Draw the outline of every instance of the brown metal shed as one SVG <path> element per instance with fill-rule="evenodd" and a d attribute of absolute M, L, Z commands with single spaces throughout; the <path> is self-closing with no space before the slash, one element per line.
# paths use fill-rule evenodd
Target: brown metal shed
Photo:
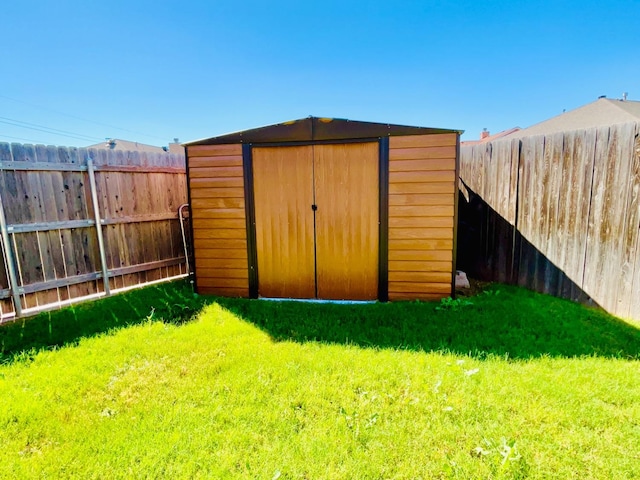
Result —
<path fill-rule="evenodd" d="M 225 296 L 365 300 L 432 300 L 452 295 L 454 290 L 459 131 L 324 118 L 311 117 L 303 119 L 186 143 L 189 200 L 192 220 L 196 288 L 199 293 Z"/>

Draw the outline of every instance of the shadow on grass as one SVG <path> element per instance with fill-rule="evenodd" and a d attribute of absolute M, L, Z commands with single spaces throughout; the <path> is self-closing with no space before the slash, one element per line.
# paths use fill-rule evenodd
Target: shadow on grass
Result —
<path fill-rule="evenodd" d="M 369 347 L 448 352 L 481 358 L 494 355 L 517 359 L 537 358 L 542 356 L 569 357 L 592 355 L 605 357 L 640 359 L 640 330 L 599 310 L 513 286 L 493 285 L 479 295 L 451 302 L 448 306 L 436 303 L 403 302 L 383 304 L 347 305 L 217 298 L 216 302 L 269 334 L 274 340 L 302 342 L 312 341 Z"/>
<path fill-rule="evenodd" d="M 269 301 L 195 296 L 187 282 L 175 282 L 146 288 L 17 321 L 0 327 L 0 363 L 29 359 L 39 351 L 75 344 L 81 339 L 153 320 L 181 324 L 193 318 L 208 303 L 215 302 L 266 332 L 276 341 L 314 342 L 355 345 L 367 348 L 384 348 L 447 352 L 482 358 L 495 355 L 516 359 L 594 355 L 603 357 L 640 359 L 640 330 L 599 310 L 513 286 L 494 285 L 476 296 L 453 301 L 448 305 L 435 303 L 407 302 L 346 305 L 340 304 Z"/>
<path fill-rule="evenodd" d="M 6 363 L 18 358 L 32 357 L 39 351 L 75 344 L 81 339 L 152 320 L 161 320 L 169 323 L 180 324 L 190 320 L 203 308 L 205 299 L 194 295 L 188 282 L 173 282 L 136 290 L 91 302 L 87 302 L 60 310 L 42 313 L 36 316 L 24 318 L 0 327 L 0 363 Z"/>

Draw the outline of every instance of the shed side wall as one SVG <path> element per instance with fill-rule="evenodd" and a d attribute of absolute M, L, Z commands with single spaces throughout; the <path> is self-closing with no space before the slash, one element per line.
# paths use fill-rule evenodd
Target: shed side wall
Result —
<path fill-rule="evenodd" d="M 431 135 L 390 137 L 389 145 L 389 300 L 419 299 L 432 300 L 451 296 L 452 287 L 455 210 L 456 187 L 457 133 Z"/>
<path fill-rule="evenodd" d="M 188 146 L 187 152 L 195 263 L 196 284 L 199 293 L 228 296 L 249 297 L 249 289 L 247 243 L 242 150 L 241 145 Z"/>

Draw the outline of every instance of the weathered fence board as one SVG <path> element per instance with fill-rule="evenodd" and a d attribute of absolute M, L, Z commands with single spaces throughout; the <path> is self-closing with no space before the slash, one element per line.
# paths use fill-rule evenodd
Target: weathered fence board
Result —
<path fill-rule="evenodd" d="M 640 238 L 640 151 L 640 125 L 628 125 L 628 130 L 623 131 L 620 154 L 620 159 L 628 159 L 629 163 L 626 172 L 627 178 L 619 178 L 620 183 L 626 183 L 626 195 L 621 199 L 623 211 L 627 213 L 622 216 L 623 228 L 621 239 L 619 296 L 618 294 L 616 309 L 624 318 L 632 315 L 632 298 L 638 295 L 638 290 L 633 290 L 633 285 L 635 270 L 640 269 L 640 263 L 636 263 L 636 252 Z"/>
<path fill-rule="evenodd" d="M 477 197 L 475 207 L 461 205 L 461 209 L 475 208 L 483 217 L 480 227 L 473 230 L 482 249 L 475 253 L 485 257 L 472 262 L 484 278 L 515 283 L 540 291 L 579 300 L 593 301 L 610 312 L 625 318 L 640 320 L 640 219 L 640 124 L 632 123 L 619 125 L 510 140 L 506 139 L 490 143 L 461 147 L 461 179 Z M 459 245 L 469 244 L 459 239 Z"/>
<path fill-rule="evenodd" d="M 117 289 L 186 273 L 182 236 L 178 218 L 178 207 L 187 202 L 185 164 L 183 155 L 149 153 L 0 143 L 0 190 L 8 227 L 9 243 L 14 255 L 22 309 L 28 309 L 103 292 L 105 288 L 96 229 L 101 229 L 104 238 L 106 261 L 111 288 Z M 0 267 L 0 321 L 12 317 L 13 308 L 6 269 Z M 90 157 L 94 163 L 97 203 L 101 224 L 96 226 L 87 161 Z"/>
<path fill-rule="evenodd" d="M 630 239 L 627 241 L 628 245 L 633 245 L 628 254 L 628 260 L 631 265 L 628 270 L 633 270 L 631 285 L 631 299 L 629 307 L 629 317 L 636 318 L 640 315 L 640 282 L 640 125 L 636 125 L 634 146 L 632 151 L 633 161 L 632 175 L 630 179 L 630 196 L 629 209 L 630 215 L 628 233 L 629 237 L 635 236 L 635 239 Z M 633 228 L 638 223 L 638 230 Z"/>

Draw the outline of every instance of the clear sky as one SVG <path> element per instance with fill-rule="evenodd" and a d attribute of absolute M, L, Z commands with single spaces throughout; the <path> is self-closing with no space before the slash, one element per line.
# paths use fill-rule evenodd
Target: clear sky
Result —
<path fill-rule="evenodd" d="M 175 137 L 186 141 L 312 115 L 466 130 L 463 139 L 475 139 L 484 126 L 493 133 L 516 126 L 526 127 L 595 100 L 600 94 L 619 99 L 627 91 L 631 100 L 640 100 L 640 1 L 427 1 L 214 1 L 147 1 L 5 0 L 2 5 L 0 45 L 0 141 L 83 146 L 112 137 L 165 146 Z M 67 136 L 49 133 L 53 129 L 64 132 Z"/>

